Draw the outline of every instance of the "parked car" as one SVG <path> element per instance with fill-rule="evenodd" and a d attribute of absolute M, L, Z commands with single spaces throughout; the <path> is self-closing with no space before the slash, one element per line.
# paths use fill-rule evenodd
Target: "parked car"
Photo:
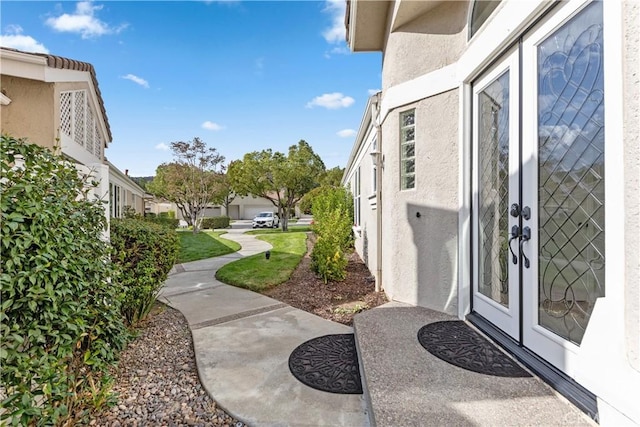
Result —
<path fill-rule="evenodd" d="M 261 212 L 253 218 L 252 226 L 253 228 L 262 227 L 268 227 L 277 228 L 279 225 L 279 219 L 278 215 L 272 212 Z"/>

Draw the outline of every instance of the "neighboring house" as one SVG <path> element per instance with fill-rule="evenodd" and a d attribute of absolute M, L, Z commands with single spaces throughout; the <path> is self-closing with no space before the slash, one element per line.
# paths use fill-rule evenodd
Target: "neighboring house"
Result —
<path fill-rule="evenodd" d="M 1 74 L 1 131 L 51 149 L 57 147 L 66 158 L 74 162 L 82 173 L 91 173 L 99 185 L 92 191 L 96 196 L 108 202 L 105 206 L 106 217 L 120 216 L 124 206 L 131 205 L 141 212 L 143 208 L 141 200 L 144 192 L 113 165 L 106 160 L 104 153 L 112 139 L 111 131 L 94 69 L 91 64 L 48 54 L 29 53 L 7 48 L 0 48 Z"/>
<path fill-rule="evenodd" d="M 174 215 L 177 215 L 178 211 L 177 207 L 174 203 L 164 200 L 156 198 L 152 195 L 148 195 L 145 199 L 145 204 L 144 202 L 145 209 L 145 213 L 149 213 L 157 215 L 164 213 L 174 212 Z"/>
<path fill-rule="evenodd" d="M 109 167 L 109 187 L 110 217 L 119 218 L 123 216 L 124 210 L 126 207 L 133 209 L 138 214 L 144 214 L 145 210 L 145 199 L 146 195 L 145 191 L 128 176 L 128 169 L 124 173 L 115 167 L 112 163 L 105 159 Z"/>
<path fill-rule="evenodd" d="M 640 3 L 632 1 L 593 2 L 582 0 L 560 2 L 534 1 L 348 1 L 347 38 L 352 51 L 382 51 L 382 91 L 370 99 L 342 181 L 354 194 L 356 248 L 376 277 L 376 283 L 391 299 L 442 311 L 470 321 L 518 357 L 577 405 L 606 425 L 640 424 L 640 144 L 639 64 Z"/>
<path fill-rule="evenodd" d="M 255 197 L 250 195 L 248 196 L 237 196 L 230 204 L 227 212 L 225 212 L 225 208 L 221 207 L 221 215 L 227 215 L 232 219 L 240 219 L 249 220 L 254 218 L 259 213 L 264 211 L 275 212 L 277 213 L 277 209 L 268 199 L 260 197 Z"/>

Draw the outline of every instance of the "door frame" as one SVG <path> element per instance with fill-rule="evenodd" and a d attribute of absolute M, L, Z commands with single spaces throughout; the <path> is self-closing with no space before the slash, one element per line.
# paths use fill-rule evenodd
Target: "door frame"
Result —
<path fill-rule="evenodd" d="M 508 189 L 509 193 L 508 205 L 516 202 L 520 205 L 521 175 L 519 169 L 521 144 L 518 119 L 520 99 L 519 86 L 520 70 L 518 46 L 515 46 L 506 52 L 473 83 L 473 99 L 474 115 L 477 113 L 477 102 L 478 94 L 504 74 L 509 71 L 509 163 L 508 167 L 509 173 Z M 521 341 L 521 292 L 519 268 L 519 264 L 513 264 L 509 255 L 508 267 L 509 287 L 508 306 L 505 306 L 478 292 L 479 268 L 472 268 L 472 302 L 478 312 L 482 313 L 489 320 L 510 336 L 517 341 Z M 472 144 L 472 167 L 475 171 L 472 175 L 472 201 L 471 220 L 473 225 L 479 224 L 478 212 L 480 191 L 477 167 L 479 156 L 479 144 Z M 472 235 L 472 260 L 479 260 L 479 231 L 476 226 Z M 520 226 L 519 219 L 508 215 L 508 229 L 515 225 Z M 473 116 L 472 137 L 474 141 L 478 140 L 478 127 Z"/>
<path fill-rule="evenodd" d="M 605 207 L 605 245 L 607 265 L 605 280 L 607 284 L 605 297 L 598 299 L 592 316 L 597 322 L 589 327 L 581 345 L 582 359 L 574 370 L 577 382 L 525 348 L 472 311 L 472 276 L 473 254 L 472 237 L 474 232 L 472 222 L 472 167 L 470 154 L 472 145 L 473 91 L 471 84 L 499 57 L 518 42 L 521 36 L 535 27 L 541 22 L 565 11 L 577 11 L 591 0 L 570 0 L 566 2 L 503 2 L 490 21 L 469 43 L 469 47 L 457 63 L 457 72 L 460 79 L 459 152 L 459 191 L 460 197 L 458 243 L 458 317 L 472 322 L 590 416 L 598 419 L 599 402 L 616 402 L 617 407 L 633 413 L 636 409 L 623 390 L 630 390 L 638 379 L 638 372 L 631 370 L 623 344 L 625 337 L 624 300 L 625 296 L 625 237 L 624 192 L 619 190 L 625 187 L 624 170 L 624 144 L 606 144 L 605 168 L 606 172 L 605 190 L 607 199 Z M 624 51 L 621 47 L 624 24 L 622 3 L 608 1 L 603 9 L 605 64 L 605 141 L 624 141 L 623 117 L 624 97 L 622 76 Z M 611 362 L 607 376 L 600 375 L 603 359 Z"/>

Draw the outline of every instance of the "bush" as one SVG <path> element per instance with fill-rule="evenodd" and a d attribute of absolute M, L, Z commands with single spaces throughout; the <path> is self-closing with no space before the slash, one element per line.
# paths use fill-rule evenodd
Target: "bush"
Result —
<path fill-rule="evenodd" d="M 117 274 L 116 267 L 109 261 L 110 247 L 101 234 L 107 226 L 103 204 L 89 196 L 92 185 L 86 177 L 81 177 L 74 165 L 44 148 L 7 136 L 2 136 L 0 145 L 2 178 L 0 182 L 1 244 L 0 298 L 1 302 L 0 323 L 1 346 L 0 355 L 2 394 L 2 420 L 13 425 L 44 425 L 61 424 L 73 416 L 80 417 L 92 407 L 103 403 L 109 392 L 108 366 L 114 363 L 120 350 L 125 346 L 128 336 L 120 311 L 121 285 L 111 280 Z"/>
<path fill-rule="evenodd" d="M 201 229 L 217 229 L 228 228 L 230 224 L 230 218 L 227 216 L 222 216 L 218 217 L 211 217 L 203 218 L 201 224 Z"/>
<path fill-rule="evenodd" d="M 176 261 L 179 249 L 179 239 L 175 230 L 145 221 L 134 219 L 111 219 L 111 242 L 113 249 L 112 261 L 121 267 L 121 273 L 117 279 L 123 288 L 124 293 L 122 305 L 122 312 L 127 322 L 131 325 L 135 324 L 146 317 L 152 307 L 161 288 L 170 270 Z"/>
<path fill-rule="evenodd" d="M 171 218 L 167 215 L 163 216 L 161 215 L 157 216 L 153 216 L 145 216 L 144 219 L 145 221 L 159 225 L 169 229 L 175 230 L 179 225 L 179 219 Z"/>
<path fill-rule="evenodd" d="M 330 280 L 341 280 L 345 279 L 347 262 L 346 253 L 351 247 L 353 243 L 352 230 L 353 219 L 352 200 L 348 191 L 340 187 L 328 188 L 316 196 L 313 200 L 313 208 L 314 222 L 312 228 L 317 236 L 317 240 L 311 255 L 312 267 L 323 279 L 325 283 Z"/>

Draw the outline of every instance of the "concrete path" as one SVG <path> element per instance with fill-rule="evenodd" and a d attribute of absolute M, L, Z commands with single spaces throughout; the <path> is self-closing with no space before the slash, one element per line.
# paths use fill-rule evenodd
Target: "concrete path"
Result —
<path fill-rule="evenodd" d="M 189 323 L 193 338 L 199 376 L 204 387 L 219 405 L 232 415 L 252 426 L 368 426 L 368 421 L 363 396 L 333 394 L 313 389 L 299 382 L 288 370 L 288 356 L 297 346 L 310 339 L 327 334 L 352 333 L 352 328 L 332 322 L 254 292 L 223 284 L 215 279 L 215 272 L 225 264 L 247 256 L 266 251 L 271 245 L 244 234 L 247 228 L 230 230 L 223 238 L 239 242 L 243 248 L 238 252 L 215 258 L 181 264 L 174 267 L 158 299 L 181 311 Z"/>

